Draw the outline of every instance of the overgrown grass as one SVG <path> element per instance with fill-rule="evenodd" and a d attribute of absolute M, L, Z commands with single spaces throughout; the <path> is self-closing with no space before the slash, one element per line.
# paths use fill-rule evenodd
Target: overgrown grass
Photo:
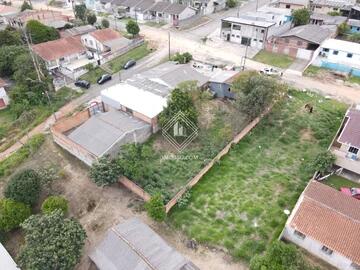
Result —
<path fill-rule="evenodd" d="M 325 69 L 322 68 L 317 66 L 311 65 L 304 71 L 304 75 L 309 76 L 314 76 L 320 74 L 318 73 Z"/>
<path fill-rule="evenodd" d="M 14 114 L 10 108 L 0 111 L 0 137 L 3 141 L 0 146 L 0 151 L 4 151 L 32 129 L 48 118 L 51 114 L 55 112 L 64 105 L 68 102 L 77 97 L 81 95 L 81 94 L 68 87 L 63 87 L 53 94 L 51 98 L 51 104 L 36 106 L 25 112 L 20 117 L 16 119 Z"/>
<path fill-rule="evenodd" d="M 360 184 L 359 184 L 337 175 L 333 175 L 331 176 L 325 180 L 324 181 L 323 183 L 332 187 L 338 190 L 340 190 L 341 187 L 349 187 L 347 188 L 355 187 L 360 188 Z"/>
<path fill-rule="evenodd" d="M 113 73 L 115 73 L 121 70 L 127 61 L 131 59 L 138 60 L 144 57 L 150 53 L 152 51 L 148 48 L 147 43 L 144 44 L 131 50 L 123 55 L 120 56 L 108 62 L 108 66 L 109 66 Z"/>
<path fill-rule="evenodd" d="M 81 76 L 80 75 L 80 79 L 88 81 L 92 84 L 96 84 L 98 79 L 99 78 L 104 74 L 108 73 L 100 67 L 97 67 L 92 70 L 86 73 Z"/>
<path fill-rule="evenodd" d="M 349 82 L 353 83 L 360 84 L 360 77 L 352 76 L 351 75 L 348 79 Z"/>
<path fill-rule="evenodd" d="M 27 143 L 18 150 L 0 162 L 0 177 L 6 176 L 11 174 L 16 167 L 17 167 L 23 162 L 30 156 L 38 150 L 45 140 L 45 136 L 42 134 L 37 134 L 30 138 Z"/>
<path fill-rule="evenodd" d="M 289 98 L 276 105 L 271 113 L 262 120 L 255 129 L 236 145 L 232 149 L 221 161 L 213 167 L 191 191 L 192 195 L 188 207 L 184 209 L 176 208 L 169 214 L 169 220 L 175 227 L 184 231 L 190 238 L 194 238 L 201 243 L 225 249 L 235 258 L 244 260 L 248 262 L 254 255 L 263 252 L 267 247 L 271 240 L 277 238 L 283 227 L 287 217 L 283 212 L 286 208 L 291 210 L 313 173 L 306 170 L 306 164 L 319 152 L 327 148 L 337 130 L 346 109 L 345 105 L 331 100 L 327 100 L 315 94 L 299 92 L 292 90 Z M 303 106 L 308 103 L 316 104 L 313 114 L 307 113 Z"/>
<path fill-rule="evenodd" d="M 253 59 L 253 60 L 267 64 L 273 66 L 285 69 L 289 67 L 294 61 L 294 59 L 286 55 L 274 53 L 271 53 L 264 50 L 261 50 L 258 54 L 257 53 Z"/>

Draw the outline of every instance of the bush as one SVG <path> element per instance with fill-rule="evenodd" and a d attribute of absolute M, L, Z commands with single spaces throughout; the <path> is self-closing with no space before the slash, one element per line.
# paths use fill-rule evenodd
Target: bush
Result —
<path fill-rule="evenodd" d="M 26 31 L 29 32 L 29 33 L 31 37 L 31 41 L 35 44 L 41 43 L 58 39 L 60 38 L 60 35 L 58 31 L 53 27 L 51 27 L 47 26 L 36 20 L 29 20 L 26 25 Z"/>
<path fill-rule="evenodd" d="M 27 10 L 32 10 L 33 8 L 31 4 L 29 2 L 25 1 L 24 1 L 21 7 L 21 12 Z"/>
<path fill-rule="evenodd" d="M 138 23 L 132 20 L 129 20 L 127 24 L 126 25 L 126 29 L 129 34 L 133 35 L 133 37 L 139 33 L 140 31 L 139 25 L 137 24 Z"/>
<path fill-rule="evenodd" d="M 18 173 L 11 178 L 6 187 L 4 193 L 5 197 L 16 201 L 24 203 L 28 205 L 34 205 L 37 201 L 39 197 L 41 189 L 40 182 L 40 178 L 38 174 L 34 170 L 28 169 L 29 170 L 24 170 Z"/>
<path fill-rule="evenodd" d="M 20 202 L 17 202 L 13 200 L 9 199 L 1 199 L 0 202 L 0 230 L 6 232 L 7 232 L 18 227 L 21 223 L 31 215 L 31 212 L 30 207 Z"/>
<path fill-rule="evenodd" d="M 180 198 L 177 202 L 177 206 L 180 208 L 184 208 L 189 204 L 191 197 L 191 190 L 188 188 L 185 192 Z"/>
<path fill-rule="evenodd" d="M 233 8 L 237 6 L 237 0 L 226 0 L 226 6 L 229 8 Z"/>
<path fill-rule="evenodd" d="M 97 162 L 93 164 L 90 170 L 90 178 L 97 184 L 95 185 L 102 186 L 109 185 L 117 182 L 119 177 L 122 173 L 120 168 L 116 161 L 108 157 L 102 157 Z"/>
<path fill-rule="evenodd" d="M 165 208 L 162 196 L 158 193 L 151 197 L 150 201 L 146 203 L 145 207 L 149 216 L 150 217 L 156 221 L 160 222 L 164 220 L 165 220 L 166 216 Z"/>
<path fill-rule="evenodd" d="M 47 215 L 34 215 L 27 219 L 21 226 L 25 232 L 25 244 L 21 250 L 18 259 L 19 266 L 23 269 L 57 269 L 62 270 L 73 269 L 80 259 L 86 236 L 86 234 L 79 222 L 73 219 L 64 218 L 63 214 L 59 209 Z"/>
<path fill-rule="evenodd" d="M 44 201 L 41 207 L 42 212 L 45 214 L 49 214 L 55 211 L 56 210 L 61 210 L 65 216 L 68 212 L 68 202 L 64 197 L 60 196 L 50 196 Z"/>
<path fill-rule="evenodd" d="M 172 60 L 175 61 L 179 62 L 181 64 L 189 63 L 192 59 L 192 55 L 190 53 L 186 52 L 182 54 L 178 53 L 177 53 L 174 55 Z"/>
<path fill-rule="evenodd" d="M 110 24 L 108 20 L 106 19 L 102 19 L 101 24 L 103 28 L 109 28 Z"/>
<path fill-rule="evenodd" d="M 327 173 L 331 170 L 336 158 L 332 153 L 328 151 L 325 151 L 320 153 L 309 163 L 308 168 L 310 172 L 313 172 L 317 171 L 322 175 L 323 175 Z"/>
<path fill-rule="evenodd" d="M 91 24 L 92 25 L 96 23 L 97 19 L 96 15 L 91 13 L 87 15 L 87 20 L 88 24 Z"/>
<path fill-rule="evenodd" d="M 349 24 L 348 26 L 347 23 L 343 22 L 345 23 L 340 23 L 342 24 L 338 25 L 337 30 L 337 34 L 339 35 L 343 35 L 349 32 L 350 30 Z"/>
<path fill-rule="evenodd" d="M 310 13 L 309 9 L 305 8 L 300 9 L 294 10 L 293 10 L 292 14 L 293 18 L 293 21 L 295 26 L 304 25 L 308 24 L 310 19 Z"/>

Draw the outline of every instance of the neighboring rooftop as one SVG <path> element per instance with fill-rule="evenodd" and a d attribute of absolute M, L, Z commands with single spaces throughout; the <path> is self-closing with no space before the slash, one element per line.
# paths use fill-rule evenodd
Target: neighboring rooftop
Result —
<path fill-rule="evenodd" d="M 295 27 L 284 33 L 279 36 L 283 37 L 287 37 L 294 36 L 319 45 L 325 40 L 333 35 L 336 31 L 336 26 L 328 25 L 323 25 L 321 26 L 317 25 L 313 25 L 309 24 L 311 25 L 306 25 Z"/>
<path fill-rule="evenodd" d="M 68 136 L 71 140 L 83 147 L 88 151 L 99 157 L 100 157 L 116 143 L 127 134 L 139 129 L 148 127 L 150 130 L 150 125 L 122 111 L 111 110 L 104 113 L 99 113 L 91 117 L 86 121 L 70 133 Z"/>
<path fill-rule="evenodd" d="M 290 226 L 309 237 L 318 241 L 330 249 L 343 255 L 351 260 L 355 263 L 360 264 L 360 201 L 356 199 L 346 195 L 339 191 L 333 188 L 315 181 L 311 181 L 304 191 L 302 195 L 299 199 L 300 203 L 290 222 Z"/>
<path fill-rule="evenodd" d="M 17 267 L 17 265 L 5 248 L 0 242 L 0 269 L 5 270 L 19 270 L 21 269 Z"/>
<path fill-rule="evenodd" d="M 228 82 L 232 79 L 237 75 L 240 73 L 238 71 L 228 70 L 220 70 L 214 74 L 210 79 L 209 81 L 211 82 L 224 83 Z"/>
<path fill-rule="evenodd" d="M 259 10 L 257 11 L 269 14 L 273 14 L 282 15 L 291 16 L 292 14 L 292 13 L 291 9 L 281 8 L 274 7 L 268 6 L 264 6 L 257 9 Z"/>
<path fill-rule="evenodd" d="M 109 28 L 104 28 L 106 29 L 100 29 L 89 33 L 89 35 L 93 36 L 95 39 L 101 42 L 104 42 L 121 38 L 123 36 L 118 32 Z"/>
<path fill-rule="evenodd" d="M 253 26 L 263 27 L 267 28 L 276 24 L 275 22 L 269 22 L 269 21 L 262 19 L 264 18 L 246 16 L 242 16 L 240 17 L 228 17 L 221 20 L 224 21 L 234 23 L 249 25 L 255 25 Z"/>
<path fill-rule="evenodd" d="M 350 9 L 351 8 L 353 4 L 349 1 L 339 0 L 312 0 L 312 5 L 323 6 L 335 7 L 340 8 L 346 8 Z"/>
<path fill-rule="evenodd" d="M 82 26 L 75 27 L 65 30 L 64 32 L 64 36 L 74 36 L 86 34 L 92 32 L 96 30 L 96 27 L 91 25 L 84 25 Z"/>
<path fill-rule="evenodd" d="M 89 256 L 96 265 L 99 270 L 128 270 L 132 269 L 141 270 L 148 270 L 152 269 L 163 270 L 200 270 L 200 269 L 170 246 L 157 234 L 149 227 L 138 219 L 134 218 L 126 221 L 110 229 L 105 238 L 95 250 Z"/>
<path fill-rule="evenodd" d="M 347 24 L 351 26 L 360 27 L 360 20 L 353 19 L 349 19 L 347 23 Z"/>
<path fill-rule="evenodd" d="M 314 14 L 311 14 L 310 19 L 313 20 L 321 21 L 324 23 L 322 24 L 331 25 L 338 25 L 342 23 L 346 22 L 347 18 L 348 17 L 340 16 L 333 16 L 325 14 L 316 13 L 312 13 Z"/>
<path fill-rule="evenodd" d="M 0 15 L 3 16 L 15 14 L 19 12 L 19 10 L 18 9 L 11 6 L 5 5 L 0 5 Z"/>
<path fill-rule="evenodd" d="M 349 109 L 346 114 L 346 120 L 345 125 L 338 139 L 338 142 L 358 148 L 360 148 L 360 110 L 356 109 Z M 358 54 L 360 51 L 359 49 Z"/>
<path fill-rule="evenodd" d="M 295 5 L 308 6 L 309 4 L 309 0 L 279 0 L 278 3 L 291 4 Z"/>
<path fill-rule="evenodd" d="M 342 51 L 346 52 L 360 55 L 360 44 L 358 43 L 351 42 L 337 39 L 327 39 L 329 40 L 325 40 L 322 44 L 321 47 L 335 50 Z"/>
<path fill-rule="evenodd" d="M 182 13 L 187 7 L 188 6 L 176 3 L 170 3 L 172 4 L 168 6 L 164 11 L 166 13 L 173 15 L 178 15 Z"/>
<path fill-rule="evenodd" d="M 76 36 L 74 37 L 68 37 L 33 45 L 32 48 L 41 58 L 47 61 L 51 61 L 67 56 L 78 53 L 86 52 L 86 49 L 81 42 L 80 36 Z"/>

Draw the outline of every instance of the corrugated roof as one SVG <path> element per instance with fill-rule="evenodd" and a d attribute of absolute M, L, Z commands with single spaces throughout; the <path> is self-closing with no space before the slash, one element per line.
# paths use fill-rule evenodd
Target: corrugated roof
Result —
<path fill-rule="evenodd" d="M 272 26 L 276 24 L 275 22 L 270 22 L 262 18 L 257 17 L 255 18 L 248 16 L 243 16 L 239 17 L 228 17 L 224 19 L 222 19 L 222 21 L 226 21 L 228 22 L 241 24 L 252 25 L 260 27 L 267 27 L 265 28 Z"/>
<path fill-rule="evenodd" d="M 97 248 L 90 255 L 91 260 L 95 263 L 99 270 L 185 270 L 201 270 L 170 246 L 158 235 L 145 224 L 138 219 L 134 218 L 126 221 L 110 229 L 105 238 Z"/>
<path fill-rule="evenodd" d="M 89 33 L 89 35 L 93 36 L 95 39 L 101 42 L 103 42 L 118 39 L 122 37 L 122 35 L 118 32 L 109 28 L 104 28 L 106 29 L 100 29 Z"/>
<path fill-rule="evenodd" d="M 149 9 L 155 4 L 155 0 L 144 0 L 136 6 L 136 9 L 141 12 L 147 11 Z"/>
<path fill-rule="evenodd" d="M 296 27 L 295 27 L 284 33 L 279 36 L 283 37 L 287 37 L 294 36 L 308 41 L 316 44 L 320 44 L 325 40 L 333 35 L 336 31 L 336 26 L 328 25 L 323 25 L 321 26 L 317 25 L 304 25 Z"/>
<path fill-rule="evenodd" d="M 355 263 L 360 264 L 360 201 L 344 194 L 337 190 L 313 180 L 308 185 L 300 199 L 300 204 L 291 221 L 290 226 L 304 234 L 308 237 L 312 238 L 320 242 L 324 245 L 348 258 Z"/>
<path fill-rule="evenodd" d="M 181 14 L 187 7 L 186 5 L 182 5 L 177 3 L 173 3 L 165 9 L 164 12 L 172 15 L 174 14 L 177 15 Z"/>
<path fill-rule="evenodd" d="M 360 110 L 355 109 L 351 109 L 347 111 L 346 116 L 347 120 L 343 129 L 338 139 L 339 142 L 345 144 L 350 145 L 357 148 L 360 148 Z M 359 46 L 360 48 L 360 43 Z M 358 53 L 360 52 L 359 50 Z"/>
<path fill-rule="evenodd" d="M 324 24 L 331 24 L 338 25 L 344 22 L 346 22 L 347 18 L 348 17 L 340 16 L 331 16 L 326 14 L 314 13 L 312 15 L 311 13 L 310 19 L 315 20 L 319 20 L 323 21 Z"/>
<path fill-rule="evenodd" d="M 157 2 L 156 4 L 152 6 L 149 10 L 152 11 L 160 12 L 164 12 L 164 11 L 167 7 L 171 5 L 171 3 L 167 2 Z"/>
<path fill-rule="evenodd" d="M 96 30 L 96 27 L 91 25 L 84 25 L 82 26 L 74 27 L 70 29 L 65 30 L 64 33 L 65 36 L 73 36 L 86 34 L 90 32 L 92 32 Z"/>

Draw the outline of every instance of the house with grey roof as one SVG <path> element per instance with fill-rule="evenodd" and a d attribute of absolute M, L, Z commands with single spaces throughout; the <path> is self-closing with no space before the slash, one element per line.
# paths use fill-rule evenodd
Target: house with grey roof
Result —
<path fill-rule="evenodd" d="M 294 10 L 305 8 L 308 8 L 310 4 L 310 1 L 308 0 L 278 0 L 270 4 L 272 5 L 279 8 L 283 8 L 287 9 Z"/>
<path fill-rule="evenodd" d="M 321 25 L 333 25 L 337 26 L 347 21 L 347 17 L 343 16 L 333 16 L 326 14 L 316 13 L 312 13 L 310 16 L 310 24 Z"/>
<path fill-rule="evenodd" d="M 357 1 L 351 0 L 311 0 L 310 3 L 310 9 L 313 13 L 317 13 L 326 14 L 333 12 L 336 12 L 343 16 L 348 16 L 350 12 L 351 8 L 356 2 Z"/>
<path fill-rule="evenodd" d="M 197 266 L 178 252 L 161 238 L 156 232 L 137 218 L 132 218 L 111 228 L 103 240 L 89 256 L 92 261 L 99 270 L 157 270 L 201 270 Z"/>
<path fill-rule="evenodd" d="M 321 43 L 327 39 L 335 36 L 337 28 L 335 25 L 315 25 L 309 24 L 295 27 L 284 33 L 273 37 L 269 39 L 266 43 L 265 49 L 270 52 L 278 53 L 288 55 L 294 58 L 298 58 L 306 60 L 310 60 L 312 57 L 315 51 L 319 48 Z"/>

